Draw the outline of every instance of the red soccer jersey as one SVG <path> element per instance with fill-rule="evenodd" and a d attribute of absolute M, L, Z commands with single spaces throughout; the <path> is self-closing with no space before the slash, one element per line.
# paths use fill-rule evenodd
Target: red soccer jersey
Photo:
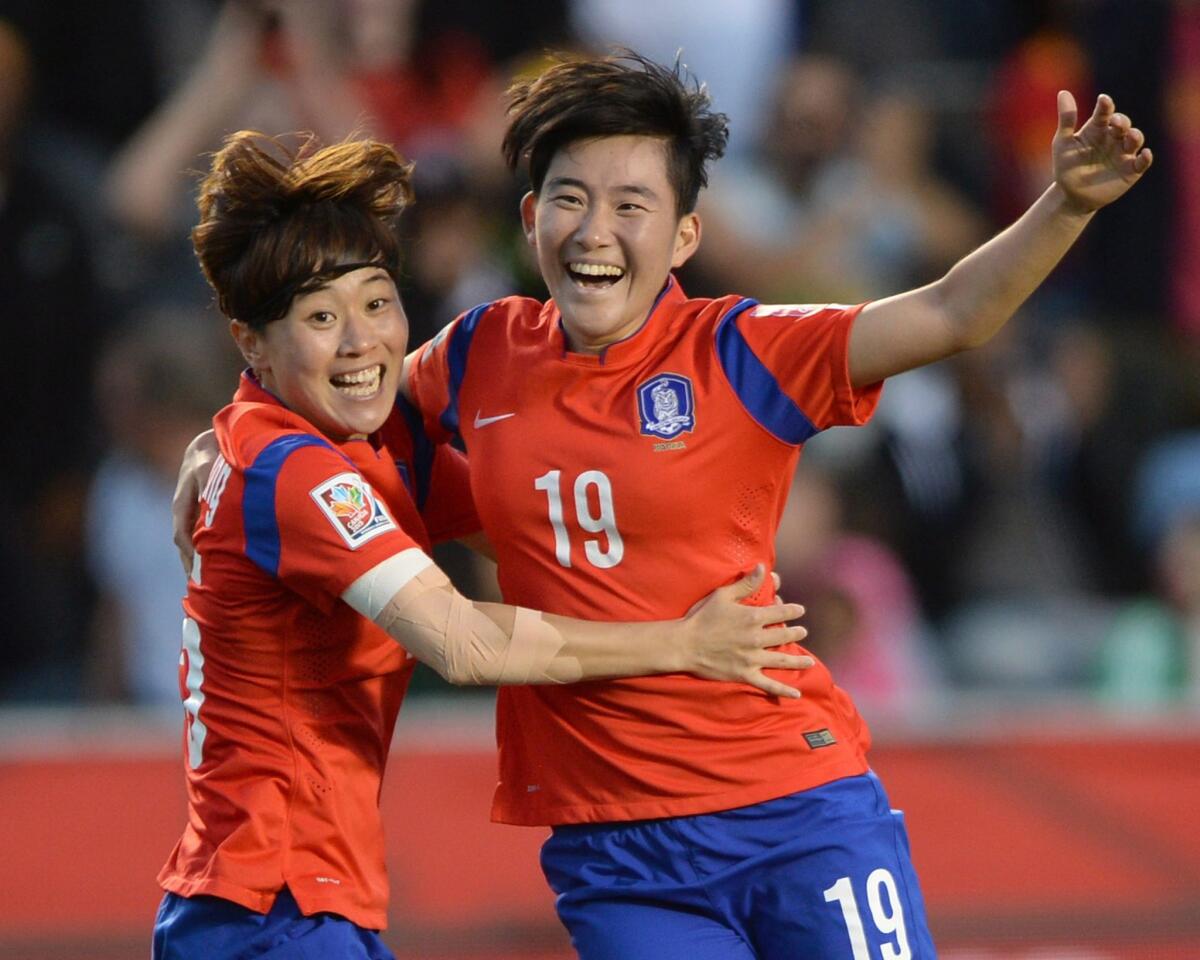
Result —
<path fill-rule="evenodd" d="M 460 433 L 468 449 L 475 503 L 498 556 L 500 585 L 508 602 L 594 620 L 649 620 L 682 616 L 700 597 L 760 563 L 773 564 L 774 537 L 803 441 L 826 426 L 864 423 L 876 406 L 880 387 L 855 391 L 847 373 L 849 328 L 860 307 L 765 307 L 737 297 L 687 300 L 672 277 L 641 330 L 597 355 L 567 353 L 556 306 L 521 298 L 503 299 L 466 313 L 423 349 L 410 374 L 412 392 L 433 440 Z M 848 697 L 821 666 L 783 679 L 800 684 L 804 698 L 782 702 L 745 684 L 719 683 L 678 675 L 579 684 L 500 689 L 497 718 L 500 776 L 492 814 L 503 822 L 535 824 L 638 819 L 702 813 L 755 803 L 865 771 L 868 733 Z M 766 589 L 753 602 L 769 601 Z"/>
<path fill-rule="evenodd" d="M 375 441 L 332 442 L 245 376 L 233 402 L 213 419 L 221 452 L 203 493 L 194 540 L 198 558 L 186 597 L 181 683 L 185 706 L 184 752 L 189 810 L 188 825 L 158 879 L 164 888 L 184 896 L 208 893 L 266 913 L 285 884 L 304 913 L 334 912 L 372 930 L 386 926 L 387 883 L 378 796 L 393 727 L 414 663 L 391 637 L 341 601 L 341 593 L 359 576 L 404 549 L 478 530 L 460 455 L 410 434 L 401 410 Z M 423 501 L 431 480 L 434 491 L 422 515 L 413 499 Z"/>

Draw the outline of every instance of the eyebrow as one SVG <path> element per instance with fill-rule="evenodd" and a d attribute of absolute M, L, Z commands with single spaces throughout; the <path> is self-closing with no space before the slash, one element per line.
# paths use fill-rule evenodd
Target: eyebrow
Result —
<path fill-rule="evenodd" d="M 329 289 L 332 283 L 330 279 L 308 288 L 303 287 L 296 292 L 295 297 L 299 299 Z M 360 287 L 368 284 L 387 281 L 392 278 L 383 267 L 378 267 L 376 272 L 366 277 L 360 283 Z"/>
<path fill-rule="evenodd" d="M 658 194 L 648 187 L 640 184 L 632 183 L 618 185 L 613 192 L 624 194 L 632 194 L 654 200 L 659 200 Z M 544 186 L 549 189 L 557 187 L 573 187 L 586 193 L 590 192 L 584 182 L 576 177 L 558 176 L 547 181 Z"/>

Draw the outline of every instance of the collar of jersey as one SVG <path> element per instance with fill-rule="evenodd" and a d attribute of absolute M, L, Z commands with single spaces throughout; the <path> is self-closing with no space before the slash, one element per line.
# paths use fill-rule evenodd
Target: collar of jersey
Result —
<path fill-rule="evenodd" d="M 576 353 L 568 350 L 560 312 L 552 300 L 546 305 L 550 312 L 550 332 L 551 344 L 565 362 L 588 367 L 612 367 L 621 366 L 637 361 L 649 351 L 658 341 L 658 335 L 666 326 L 675 306 L 687 299 L 674 275 L 670 275 L 641 326 L 626 337 L 607 346 L 598 353 Z"/>
<path fill-rule="evenodd" d="M 342 449 L 358 443 L 366 443 L 378 453 L 380 433 L 373 434 L 365 440 L 336 440 L 327 436 L 303 417 L 289 408 L 275 395 L 262 385 L 252 368 L 247 367 L 242 372 L 238 388 L 233 398 L 235 403 L 266 403 L 283 408 L 296 420 L 295 427 L 323 440 L 336 449 Z"/>

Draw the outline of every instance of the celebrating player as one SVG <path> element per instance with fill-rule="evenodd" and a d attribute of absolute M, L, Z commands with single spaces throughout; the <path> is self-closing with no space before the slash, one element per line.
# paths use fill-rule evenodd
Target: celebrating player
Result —
<path fill-rule="evenodd" d="M 391 957 L 376 931 L 386 925 L 386 882 L 378 799 L 391 733 L 416 656 L 455 683 L 556 684 L 594 678 L 688 671 L 723 681 L 742 680 L 784 700 L 799 694 L 761 668 L 805 669 L 812 658 L 768 649 L 803 636 L 803 628 L 761 629 L 799 615 L 800 608 L 780 603 L 761 610 L 736 602 L 762 584 L 761 569 L 670 623 L 591 624 L 518 607 L 470 602 L 457 593 L 428 557 L 430 541 L 474 533 L 478 527 L 461 459 L 450 447 L 431 448 L 415 417 L 393 412 L 409 331 L 394 283 L 399 269 L 397 219 L 409 196 L 409 169 L 389 147 L 368 141 L 295 151 L 251 133 L 240 133 L 216 154 L 200 192 L 200 223 L 192 233 L 198 257 L 249 367 L 231 404 L 214 419 L 219 450 L 202 493 L 187 600 L 181 675 L 187 719 L 184 738 L 189 808 L 188 826 L 158 879 L 167 891 L 155 927 L 154 954 L 158 958 L 249 956 Z"/>
<path fill-rule="evenodd" d="M 503 153 L 512 167 L 526 167 L 533 188 L 521 202 L 521 220 L 552 300 L 502 299 L 465 313 L 408 362 L 406 387 L 434 441 L 458 434 L 466 442 L 479 518 L 495 547 L 505 599 L 577 616 L 646 619 L 676 616 L 731 565 L 772 561 L 775 532 L 802 443 L 830 425 L 863 423 L 872 415 L 884 378 L 987 342 L 1053 268 L 1097 210 L 1125 193 L 1152 163 L 1141 134 L 1105 95 L 1079 130 L 1072 94 L 1059 93 L 1053 182 L 1021 219 L 925 287 L 863 306 L 768 306 L 739 296 L 688 300 L 671 274 L 695 252 L 702 236 L 695 205 L 708 161 L 723 153 L 727 125 L 703 92 L 673 71 L 631 55 L 561 63 L 514 89 Z M 501 772 L 492 813 L 500 822 L 554 825 L 541 857 L 561 915 L 583 960 L 739 960 L 808 957 L 934 957 L 903 823 L 866 763 L 869 734 L 848 697 L 820 664 L 798 680 L 804 697 L 778 706 L 764 692 L 672 675 L 562 687 L 508 687 L 499 692 L 497 724 Z"/>

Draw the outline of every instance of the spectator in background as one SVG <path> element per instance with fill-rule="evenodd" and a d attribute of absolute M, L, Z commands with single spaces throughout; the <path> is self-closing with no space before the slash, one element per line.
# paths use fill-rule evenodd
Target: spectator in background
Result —
<path fill-rule="evenodd" d="M 898 557 L 881 541 L 845 530 L 838 482 L 833 475 L 805 461 L 798 467 L 776 539 L 778 571 L 790 595 L 803 598 L 810 637 L 805 645 L 829 667 L 869 722 L 910 718 L 936 707 L 935 696 L 939 687 L 936 653 L 928 646 L 928 629 L 922 620 L 913 584 Z"/>
<path fill-rule="evenodd" d="M 1186 702 L 1200 707 L 1200 432 L 1171 435 L 1154 446 L 1140 463 L 1137 476 L 1134 521 L 1136 537 L 1152 556 L 1156 575 L 1153 592 L 1132 600 L 1119 611 L 1107 633 L 1097 661 L 1097 680 L 1100 696 L 1119 708 L 1136 709 Z"/>
<path fill-rule="evenodd" d="M 225 0 L 203 53 L 190 75 L 126 145 L 110 170 L 106 190 L 110 208 L 120 224 L 155 239 L 187 222 L 190 181 L 188 170 L 198 167 L 201 153 L 217 146 L 223 133 L 242 125 L 268 129 L 310 129 L 327 142 L 337 142 L 356 127 L 391 143 L 413 158 L 458 150 L 462 131 L 489 69 L 481 48 L 459 34 L 431 41 L 426 49 L 415 48 L 416 0 L 296 0 L 262 3 Z"/>
<path fill-rule="evenodd" d="M 408 215 L 410 234 L 406 239 L 410 252 L 403 295 L 410 322 L 410 341 L 417 345 L 434 336 L 448 319 L 478 304 L 504 295 L 516 287 L 515 274 L 499 249 L 496 237 L 504 230 L 497 222 L 499 211 L 491 196 L 477 186 L 465 164 L 450 158 L 429 158 L 414 171 L 414 188 L 418 199 Z"/>
<path fill-rule="evenodd" d="M 33 87 L 31 51 L 24 37 L 11 25 L 0 20 L 0 287 L 4 300 L 2 322 L 6 345 L 0 368 L 8 401 L 0 406 L 0 429 L 7 449 L 22 459 L 0 478 L 0 582 L 0 694 L 7 697 L 69 699 L 77 694 L 82 643 L 91 597 L 80 552 L 83 492 L 94 446 L 89 410 L 93 358 L 109 319 L 104 297 L 95 280 L 90 252 L 79 214 L 29 154 L 25 123 Z"/>
<path fill-rule="evenodd" d="M 90 571 L 99 593 L 85 693 L 94 698 L 148 705 L 175 705 L 179 703 L 180 603 L 187 586 L 172 543 L 170 509 L 177 465 L 191 436 L 207 427 L 214 409 L 219 409 L 238 368 L 231 353 L 219 349 L 216 338 L 196 335 L 203 328 L 191 314 L 138 316 L 108 345 L 99 362 L 95 403 L 110 441 L 88 491 L 86 514 L 86 549 Z"/>
<path fill-rule="evenodd" d="M 725 281 L 749 289 L 762 289 L 768 297 L 780 301 L 824 299 L 852 302 L 932 279 L 985 237 L 983 219 L 933 171 L 931 116 L 913 99 L 894 92 L 875 96 L 865 109 L 870 124 L 853 123 L 865 94 L 858 80 L 841 61 L 824 56 L 799 58 L 784 72 L 777 93 L 772 126 L 755 163 L 734 168 L 730 176 L 716 176 L 706 223 L 719 246 L 706 263 L 708 269 L 722 271 Z"/>
<path fill-rule="evenodd" d="M 31 152 L 61 193 L 90 220 L 95 214 L 95 184 L 109 155 L 132 133 L 154 107 L 165 65 L 179 59 L 169 34 L 175 29 L 187 30 L 204 0 L 107 0 L 103 4 L 84 0 L 57 0 L 52 4 L 33 0 L 0 0 L 0 17 L 18 30 L 28 43 L 35 88 L 29 135 Z"/>
<path fill-rule="evenodd" d="M 602 52 L 615 44 L 634 49 L 660 62 L 671 62 L 678 56 L 696 76 L 703 76 L 716 108 L 737 120 L 730 128 L 729 154 L 732 159 L 752 150 L 760 138 L 771 136 L 768 105 L 772 80 L 798 43 L 799 4 L 788 0 L 741 0 L 736 4 L 718 0 L 657 0 L 651 4 L 640 0 L 568 0 L 569 20 L 580 42 Z"/>
<path fill-rule="evenodd" d="M 481 159 L 473 126 L 489 124 L 488 112 L 501 116 L 499 98 L 488 104 L 490 66 L 484 46 L 469 34 L 446 27 L 427 37 L 420 30 L 420 0 L 298 0 L 259 2 L 224 0 L 199 59 L 185 79 L 112 160 L 105 183 L 105 201 L 116 224 L 135 239 L 144 264 L 142 286 L 152 296 L 165 284 L 190 303 L 199 303 L 206 294 L 195 270 L 187 233 L 192 207 L 192 172 L 203 165 L 201 154 L 217 147 L 223 135 L 236 128 L 312 130 L 325 142 L 337 142 L 353 130 L 378 137 L 417 161 L 418 175 L 436 185 L 446 169 L 484 185 L 504 179 L 492 140 L 486 160 Z M 420 257 L 432 274 L 412 278 L 419 290 L 459 287 L 465 296 L 473 283 L 492 290 L 487 278 L 497 272 L 478 240 L 487 234 L 486 215 L 464 232 L 449 265 L 435 262 L 447 247 L 436 243 L 437 254 Z M 422 324 L 419 306 L 413 319 L 430 336 L 437 328 Z M 488 197 L 475 208 L 485 214 L 492 198 Z M 463 203 L 471 207 L 476 195 L 464 193 Z"/>
<path fill-rule="evenodd" d="M 1041 27 L 1010 50 L 1000 64 L 994 76 L 986 109 L 990 146 L 997 161 L 992 166 L 992 211 L 997 222 L 1007 222 L 1020 214 L 1040 193 L 1049 169 L 1044 146 L 1054 131 L 1036 107 L 1063 87 L 1080 91 L 1085 99 L 1092 94 L 1092 80 L 1087 55 L 1078 39 L 1052 22 Z"/>

